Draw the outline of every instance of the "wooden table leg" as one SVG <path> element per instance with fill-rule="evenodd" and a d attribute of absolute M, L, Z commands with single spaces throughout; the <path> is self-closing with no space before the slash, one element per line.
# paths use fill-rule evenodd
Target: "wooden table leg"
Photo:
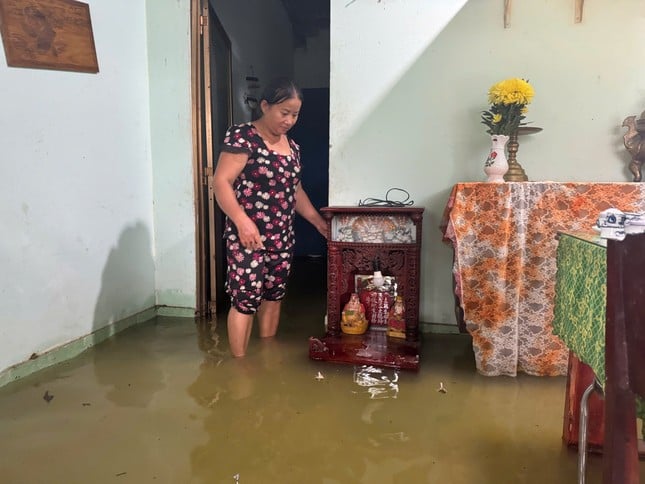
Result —
<path fill-rule="evenodd" d="M 635 398 L 629 387 L 625 318 L 623 295 L 623 267 L 630 262 L 623 259 L 623 255 L 616 245 L 617 241 L 609 240 L 607 254 L 607 306 L 605 336 L 605 369 L 606 373 L 605 394 L 605 436 L 603 460 L 603 484 L 639 484 L 639 467 L 637 445 L 635 403 Z"/>
<path fill-rule="evenodd" d="M 580 401 L 585 389 L 594 382 L 595 376 L 593 371 L 590 367 L 579 360 L 574 353 L 570 352 L 569 356 L 563 425 L 562 438 L 567 446 L 577 446 L 579 442 L 580 410 Z M 590 395 L 588 403 L 587 450 L 594 453 L 601 453 L 604 439 L 604 403 L 600 394 L 595 392 Z"/>

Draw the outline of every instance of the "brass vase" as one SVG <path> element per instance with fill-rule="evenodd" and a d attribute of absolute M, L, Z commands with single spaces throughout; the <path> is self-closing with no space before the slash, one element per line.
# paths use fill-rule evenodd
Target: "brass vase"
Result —
<path fill-rule="evenodd" d="M 517 152 L 519 147 L 518 136 L 520 135 L 536 133 L 542 131 L 542 128 L 534 127 L 521 126 L 509 136 L 509 140 L 507 146 L 508 155 L 507 160 L 509 168 L 504 177 L 505 182 L 519 182 L 528 181 L 528 178 L 523 168 L 517 160 Z"/>

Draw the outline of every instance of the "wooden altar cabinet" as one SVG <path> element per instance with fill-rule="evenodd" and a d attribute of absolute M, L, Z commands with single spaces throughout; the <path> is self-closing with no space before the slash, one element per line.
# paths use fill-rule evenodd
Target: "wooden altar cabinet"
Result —
<path fill-rule="evenodd" d="M 628 183 L 508 182 L 504 183 L 460 183 L 454 186 L 447 202 L 441 224 L 444 240 L 453 246 L 455 291 L 467 331 L 472 335 L 477 371 L 486 376 L 506 375 L 515 376 L 518 371 L 534 375 L 563 375 L 567 373 L 568 349 L 552 332 L 552 324 L 557 241 L 555 236 L 560 230 L 589 231 L 602 210 L 613 207 L 626 211 L 645 212 L 645 184 Z"/>
<path fill-rule="evenodd" d="M 322 338 L 311 337 L 309 352 L 311 359 L 340 363 L 376 365 L 401 369 L 418 370 L 420 357 L 419 328 L 419 279 L 423 207 L 389 207 L 367 206 L 347 207 L 325 207 L 320 210 L 328 225 L 327 287 L 327 324 L 326 333 Z M 356 277 L 372 275 L 376 259 L 384 276 L 395 277 L 398 293 L 403 297 L 405 308 L 405 339 L 393 338 L 387 335 L 384 327 L 379 327 L 371 320 L 369 330 L 363 335 L 350 335 L 341 333 L 341 316 L 343 307 L 348 301 L 351 293 L 356 291 Z"/>

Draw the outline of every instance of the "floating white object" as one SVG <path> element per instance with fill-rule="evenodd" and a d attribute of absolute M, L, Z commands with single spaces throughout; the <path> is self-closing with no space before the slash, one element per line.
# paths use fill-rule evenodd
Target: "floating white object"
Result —
<path fill-rule="evenodd" d="M 324 376 L 323 375 L 319 370 L 317 374 L 315 377 L 316 380 L 320 380 L 319 381 L 324 379 Z"/>
<path fill-rule="evenodd" d="M 367 387 L 367 392 L 371 399 L 393 398 L 397 398 L 399 390 L 398 380 L 399 378 L 398 373 L 395 369 L 391 377 L 383 374 L 383 369 L 371 366 L 363 365 L 363 367 L 354 367 L 354 383 L 362 387 Z"/>
<path fill-rule="evenodd" d="M 440 385 L 437 391 L 443 393 L 447 393 L 447 389 L 444 387 L 443 382 L 440 382 Z"/>

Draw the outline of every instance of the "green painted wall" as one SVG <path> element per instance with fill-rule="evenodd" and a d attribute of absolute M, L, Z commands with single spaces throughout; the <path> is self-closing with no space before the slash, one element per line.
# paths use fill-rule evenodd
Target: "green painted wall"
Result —
<path fill-rule="evenodd" d="M 638 61 L 645 38 L 645 8 L 639 0 L 599 0 L 585 3 L 583 23 L 574 24 L 574 1 L 534 0 L 514 3 L 510 29 L 503 28 L 503 2 L 495 0 L 442 1 L 409 0 L 405 2 L 332 0 L 330 204 L 354 204 L 367 197 L 384 197 L 388 187 L 405 188 L 417 205 L 425 207 L 421 286 L 421 322 L 454 324 L 451 276 L 452 250 L 442 242 L 439 224 L 451 186 L 460 181 L 484 181 L 483 164 L 491 144 L 480 119 L 480 112 L 487 107 L 487 91 L 491 84 L 508 77 L 525 77 L 534 85 L 536 95 L 527 118 L 545 131 L 520 140 L 518 158 L 531 180 L 577 181 L 631 181 L 627 168 L 628 158 L 622 145 L 622 119 L 645 109 L 642 85 L 645 66 Z"/>

